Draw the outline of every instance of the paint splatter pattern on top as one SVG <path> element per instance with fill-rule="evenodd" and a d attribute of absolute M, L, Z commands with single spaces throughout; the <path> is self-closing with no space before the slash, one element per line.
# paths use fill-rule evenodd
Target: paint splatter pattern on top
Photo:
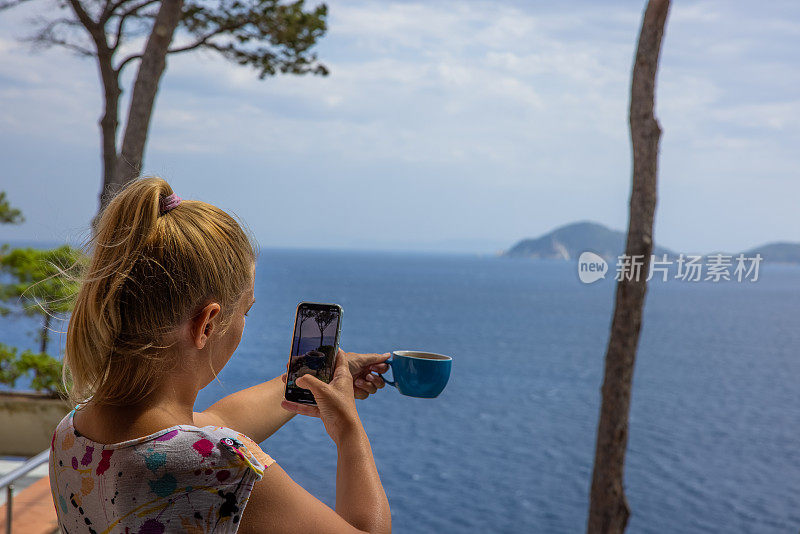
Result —
<path fill-rule="evenodd" d="M 106 445 L 92 441 L 78 433 L 73 426 L 74 409 L 58 425 L 51 440 L 50 473 L 51 490 L 60 525 L 63 532 L 116 533 L 121 532 L 159 534 L 167 532 L 213 533 L 232 533 L 237 531 L 240 519 L 255 482 L 261 479 L 266 468 L 275 461 L 247 436 L 226 427 L 178 425 L 151 435 L 116 444 Z"/>

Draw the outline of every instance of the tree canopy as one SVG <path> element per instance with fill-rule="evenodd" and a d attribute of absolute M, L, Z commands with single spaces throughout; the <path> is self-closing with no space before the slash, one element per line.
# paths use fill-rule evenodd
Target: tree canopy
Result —
<path fill-rule="evenodd" d="M 188 42 L 168 48 L 167 54 L 181 53 L 201 48 L 212 50 L 239 64 L 257 68 L 260 78 L 279 73 L 304 74 L 308 72 L 325 75 L 328 70 L 311 50 L 326 30 L 327 5 L 321 4 L 307 11 L 303 0 L 286 3 L 279 0 L 247 0 L 185 1 L 165 0 L 181 4 L 176 31 L 185 33 Z M 57 15 L 41 21 L 29 40 L 45 47 L 61 46 L 87 58 L 107 53 L 115 57 L 128 41 L 150 35 L 163 0 L 59 0 Z M 143 50 L 120 56 L 111 66 L 119 73 L 132 62 L 143 59 Z M 0 10 L 6 9 L 37 0 L 2 0 Z"/>
<path fill-rule="evenodd" d="M 19 224 L 25 221 L 20 210 L 12 207 L 9 202 L 4 191 L 0 191 L 0 224 Z"/>
<path fill-rule="evenodd" d="M 58 248 L 47 250 L 28 248 L 9 249 L 5 246 L 0 253 L 0 272 L 9 276 L 13 281 L 0 285 L 0 304 L 0 315 L 7 315 L 14 312 L 32 316 L 40 315 L 43 320 L 43 327 L 39 338 L 42 353 L 46 352 L 49 339 L 49 328 L 52 318 L 57 314 L 66 314 L 72 310 L 73 298 L 77 292 L 79 285 L 74 276 L 67 273 L 84 258 L 81 250 L 65 245 Z"/>
<path fill-rule="evenodd" d="M 149 126 L 161 78 L 165 70 L 167 56 L 202 49 L 210 50 L 239 65 L 255 68 L 260 79 L 280 73 L 327 75 L 328 69 L 318 59 L 313 47 L 327 30 L 327 5 L 321 4 L 307 9 L 304 0 L 286 2 L 278 0 L 57 0 L 55 9 L 36 23 L 34 32 L 27 40 L 44 47 L 57 46 L 96 60 L 103 89 L 104 105 L 100 121 L 103 179 L 98 212 L 102 210 L 116 191 L 141 172 Z M 132 87 L 129 108 L 122 138 L 118 144 L 120 97 L 123 91 L 120 85 L 121 72 L 128 66 L 139 63 Z M 0 11 L 24 4 L 31 4 L 45 0 L 0 0 Z"/>
<path fill-rule="evenodd" d="M 18 348 L 0 342 L 0 383 L 13 388 L 20 377 L 26 376 L 30 378 L 30 387 L 36 391 L 44 391 L 54 395 L 63 395 L 64 389 L 62 382 L 62 362 L 46 353 L 49 336 L 49 326 L 54 313 L 66 313 L 72 310 L 73 298 L 78 288 L 77 281 L 65 272 L 86 258 L 79 250 L 65 245 L 54 250 L 12 249 L 6 244 L 0 248 L 0 272 L 12 281 L 0 285 L 0 317 L 16 312 L 31 316 L 39 315 L 43 316 L 43 326 L 39 336 L 40 352 L 26 350 L 19 354 Z M 0 193 L 0 224 L 16 224 L 24 221 L 20 210 L 11 207 L 4 191 Z"/>

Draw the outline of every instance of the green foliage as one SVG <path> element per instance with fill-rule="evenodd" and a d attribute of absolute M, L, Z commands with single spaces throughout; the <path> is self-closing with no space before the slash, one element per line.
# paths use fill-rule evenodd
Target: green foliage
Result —
<path fill-rule="evenodd" d="M 0 285 L 0 302 L 17 302 L 26 315 L 41 314 L 45 319 L 41 339 L 43 350 L 38 353 L 28 350 L 18 354 L 18 348 L 0 343 L 0 383 L 13 388 L 20 377 L 27 376 L 31 378 L 30 387 L 36 391 L 49 393 L 53 395 L 64 395 L 65 391 L 62 385 L 62 362 L 45 353 L 48 336 L 48 326 L 53 313 L 68 313 L 72 308 L 72 298 L 78 289 L 78 283 L 67 272 L 86 258 L 80 251 L 66 245 L 52 250 L 20 249 L 10 249 L 6 244 L 0 247 L 0 275 L 8 276 L 13 282 Z M 25 221 L 18 209 L 11 208 L 4 192 L 0 192 L 0 224 L 16 224 Z M 12 308 L 0 305 L 0 317 L 13 312 Z"/>
<path fill-rule="evenodd" d="M 66 245 L 54 249 L 42 250 L 30 248 L 9 249 L 7 246 L 0 250 L 0 272 L 10 275 L 14 282 L 0 285 L 0 302 L 18 302 L 26 315 L 49 315 L 69 312 L 72 308 L 72 298 L 77 291 L 78 283 L 68 272 L 83 259 L 82 251 Z M 0 307 L 0 313 L 9 313 L 12 309 Z"/>
<path fill-rule="evenodd" d="M 17 348 L 0 343 L 0 384 L 5 384 L 13 387 L 17 379 L 21 374 L 16 364 L 17 360 Z"/>
<path fill-rule="evenodd" d="M 0 190 L 0 224 L 18 224 L 24 222 L 24 218 L 22 215 L 20 209 L 12 208 L 6 197 L 6 193 Z"/>
<path fill-rule="evenodd" d="M 17 367 L 21 374 L 32 373 L 31 387 L 37 391 L 47 391 L 53 393 L 63 392 L 61 384 L 62 362 L 50 356 L 46 353 L 34 353 L 31 351 L 26 351 L 21 354 L 17 363 Z"/>
<path fill-rule="evenodd" d="M 261 79 L 277 73 L 304 74 L 309 73 L 327 75 L 328 69 L 318 61 L 317 55 L 309 51 L 326 32 L 327 5 L 321 4 L 305 12 L 304 0 L 285 3 L 278 0 L 222 0 L 214 3 L 201 0 L 185 1 L 180 25 L 196 38 L 195 44 L 199 47 L 215 50 L 226 58 L 239 64 L 257 68 Z"/>
<path fill-rule="evenodd" d="M 17 348 L 0 343 L 0 382 L 13 388 L 20 376 L 31 376 L 31 388 L 36 391 L 49 393 L 55 395 L 64 395 L 65 392 L 61 381 L 62 377 L 62 362 L 44 353 L 35 353 L 29 350 L 17 355 Z"/>
<path fill-rule="evenodd" d="M 80 250 L 65 245 L 58 248 L 47 250 L 39 250 L 31 248 L 9 249 L 6 245 L 0 249 L 0 273 L 10 277 L 12 282 L 0 284 L 0 301 L 11 305 L 0 305 L 0 315 L 4 316 L 16 311 L 29 316 L 40 315 L 43 319 L 43 327 L 39 336 L 41 344 L 41 352 L 46 352 L 49 335 L 49 325 L 54 314 L 67 314 L 73 308 L 73 298 L 77 292 L 79 285 L 75 276 L 68 273 L 85 259 Z"/>
<path fill-rule="evenodd" d="M 171 47 L 167 53 L 181 53 L 202 48 L 216 51 L 225 58 L 258 69 L 260 79 L 278 73 L 327 75 L 328 70 L 311 50 L 327 30 L 328 5 L 322 4 L 307 8 L 304 0 L 184 0 L 179 27 L 192 38 L 184 45 Z M 68 2 L 57 2 L 58 11 L 48 18 L 42 18 L 37 24 L 38 30 L 27 39 L 43 47 L 61 46 L 85 57 L 98 57 L 98 48 L 91 45 L 99 38 L 110 53 L 109 59 L 129 42 L 147 36 L 151 32 L 162 2 L 158 0 L 120 0 L 100 2 L 96 0 L 72 0 Z M 122 59 L 115 67 L 117 74 L 130 62 L 141 58 L 141 52 L 135 52 Z M 0 12 L 16 7 L 31 0 L 0 0 Z"/>

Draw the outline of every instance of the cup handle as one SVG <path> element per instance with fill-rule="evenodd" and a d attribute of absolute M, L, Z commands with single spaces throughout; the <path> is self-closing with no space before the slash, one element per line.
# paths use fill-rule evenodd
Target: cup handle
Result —
<path fill-rule="evenodd" d="M 379 375 L 383 378 L 385 383 L 391 386 L 396 387 L 396 381 L 391 381 L 386 378 L 383 374 L 379 373 Z M 390 369 L 392 369 L 392 362 L 393 364 L 391 357 L 383 362 L 389 365 Z"/>

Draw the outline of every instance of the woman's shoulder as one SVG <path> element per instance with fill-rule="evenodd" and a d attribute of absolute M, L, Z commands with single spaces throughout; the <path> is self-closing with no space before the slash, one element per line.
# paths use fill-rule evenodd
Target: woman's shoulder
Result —
<path fill-rule="evenodd" d="M 55 456 L 66 454 L 69 456 L 81 454 L 86 455 L 87 451 L 102 450 L 104 457 L 121 459 L 125 457 L 157 458 L 169 463 L 174 468 L 193 469 L 203 465 L 226 466 L 230 468 L 242 468 L 252 471 L 260 480 L 265 468 L 275 462 L 254 441 L 244 434 L 228 427 L 210 425 L 201 427 L 185 424 L 174 425 L 150 434 L 121 442 L 110 444 L 95 442 L 79 433 L 73 425 L 74 409 L 56 426 L 51 443 L 51 449 Z"/>
<path fill-rule="evenodd" d="M 275 461 L 266 453 L 248 436 L 231 428 L 220 426 L 209 426 L 202 427 L 185 427 L 184 430 L 194 433 L 197 440 L 192 443 L 192 448 L 196 450 L 202 454 L 212 448 L 219 451 L 220 455 L 233 455 L 245 466 L 252 470 L 257 476 L 258 480 L 262 477 L 264 470 Z"/>

